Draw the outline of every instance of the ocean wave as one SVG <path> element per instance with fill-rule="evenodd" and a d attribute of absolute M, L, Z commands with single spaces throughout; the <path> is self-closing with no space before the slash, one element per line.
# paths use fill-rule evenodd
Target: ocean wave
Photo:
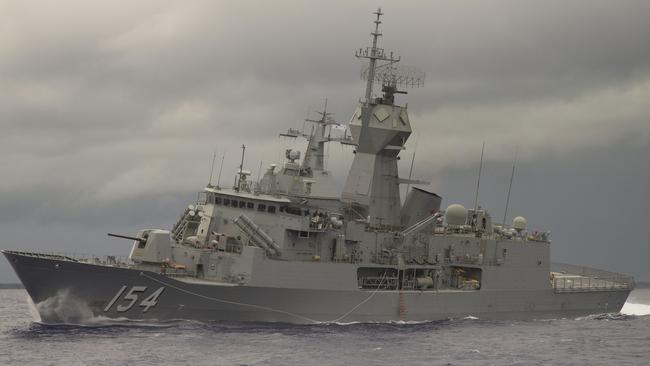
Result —
<path fill-rule="evenodd" d="M 116 326 L 135 326 L 166 327 L 177 322 L 174 318 L 162 321 L 155 319 L 130 319 L 125 317 L 111 318 L 100 315 L 95 315 L 86 302 L 71 294 L 68 289 L 58 291 L 55 295 L 35 304 L 29 299 L 29 311 L 34 323 L 53 326 L 72 326 L 93 327 Z"/>
<path fill-rule="evenodd" d="M 617 321 L 622 320 L 624 321 L 627 320 L 633 319 L 637 316 L 620 313 L 603 313 L 599 314 L 593 314 L 576 318 L 574 319 L 579 321 L 588 320 L 604 320 L 606 321 L 613 320 Z"/>
<path fill-rule="evenodd" d="M 374 324 L 383 325 L 398 325 L 421 324 L 426 324 L 436 322 L 440 322 L 440 320 L 435 321 L 433 320 L 423 320 L 419 321 L 413 320 L 388 320 L 384 321 L 362 321 L 340 322 L 325 322 L 317 323 L 317 325 L 333 325 L 344 326 L 357 325 L 361 324 L 362 325 L 366 324 L 370 325 Z"/>

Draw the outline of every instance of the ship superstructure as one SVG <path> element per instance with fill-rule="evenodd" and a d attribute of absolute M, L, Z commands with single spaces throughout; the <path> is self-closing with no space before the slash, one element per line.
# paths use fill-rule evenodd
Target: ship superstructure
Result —
<path fill-rule="evenodd" d="M 325 109 L 308 131 L 289 130 L 286 136 L 308 138 L 307 148 L 301 163 L 299 151 L 286 150 L 287 161 L 279 168 L 271 164 L 258 182 L 252 182 L 241 162 L 233 188 L 208 185 L 193 204 L 187 206 L 171 230 L 140 230 L 134 237 L 110 234 L 134 241 L 127 261 L 95 257 L 86 259 L 30 252 L 4 251 L 46 321 L 61 321 L 63 315 L 45 308 L 53 297 L 59 304 L 71 301 L 83 303 L 93 314 L 114 318 L 310 322 L 432 320 L 472 315 L 487 318 L 547 318 L 619 311 L 635 283 L 629 276 L 592 269 L 551 263 L 550 252 L 551 242 L 549 232 L 528 230 L 526 219 L 517 216 L 510 225 L 494 222 L 489 212 L 479 206 L 470 210 L 455 203 L 441 210 L 441 196 L 420 188 L 411 187 L 402 205 L 399 193 L 400 184 L 423 183 L 398 177 L 398 159 L 412 130 L 406 106 L 397 105 L 395 94 L 405 94 L 398 88 L 422 84 L 423 73 L 402 74 L 396 66 L 400 59 L 378 47 L 382 12 L 377 10 L 371 46 L 356 53 L 357 57 L 368 59 L 365 94 L 349 121 L 351 136 L 333 137 L 325 131 L 335 123 Z M 338 193 L 331 173 L 325 169 L 325 143 L 332 141 L 354 145 L 353 160 L 342 193 Z M 376 81 L 381 85 L 381 96 L 373 96 Z"/>
<path fill-rule="evenodd" d="M 321 119 L 305 119 L 305 122 L 310 124 L 308 133 L 300 130 L 290 128 L 287 132 L 279 134 L 283 137 L 292 138 L 302 137 L 308 141 L 303 160 L 300 164 L 295 161 L 300 160 L 301 154 L 299 150 L 287 149 L 285 153 L 286 161 L 280 169 L 276 171 L 277 164 L 271 164 L 261 179 L 258 186 L 258 192 L 267 194 L 284 195 L 299 198 L 313 206 L 337 210 L 340 206 L 340 194 L 336 187 L 336 182 L 331 172 L 325 168 L 325 143 L 337 142 L 343 145 L 355 146 L 356 144 L 346 128 L 332 118 L 331 113 L 327 112 L 327 99 L 320 118 Z M 332 135 L 332 127 L 344 129 L 343 136 L 339 133 Z"/>

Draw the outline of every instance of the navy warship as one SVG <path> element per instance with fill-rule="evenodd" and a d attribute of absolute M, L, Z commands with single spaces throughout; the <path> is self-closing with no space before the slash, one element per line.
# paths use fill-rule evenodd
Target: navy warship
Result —
<path fill-rule="evenodd" d="M 299 150 L 286 149 L 286 159 L 280 166 L 271 164 L 256 182 L 244 168 L 244 150 L 232 189 L 209 183 L 199 194 L 197 200 L 185 208 L 171 230 L 153 229 L 141 230 L 132 236 L 108 234 L 132 241 L 130 255 L 123 260 L 113 256 L 84 258 L 67 255 L 3 250 L 37 308 L 43 322 L 77 322 L 89 318 L 148 320 L 254 321 L 302 323 L 347 322 L 424 321 L 472 316 L 484 319 L 535 319 L 569 317 L 620 311 L 635 283 L 631 276 L 578 266 L 551 263 L 549 232 L 528 230 L 526 219 L 518 215 L 509 223 L 496 223 L 488 211 L 477 205 L 469 209 L 455 203 L 441 208 L 442 196 L 414 186 L 424 182 L 399 177 L 398 162 L 412 130 L 407 107 L 396 104 L 395 95 L 406 93 L 399 88 L 422 85 L 424 74 L 398 68 L 399 58 L 379 47 L 381 9 L 375 13 L 371 46 L 357 51 L 355 56 L 368 61 L 363 71 L 365 92 L 342 135 L 332 136 L 334 122 L 326 108 L 307 130 L 289 129 L 283 136 L 308 139 L 303 158 Z M 353 146 L 352 163 L 341 193 L 337 189 L 334 178 L 324 165 L 325 147 L 329 142 Z M 399 185 L 408 185 L 403 204 Z"/>

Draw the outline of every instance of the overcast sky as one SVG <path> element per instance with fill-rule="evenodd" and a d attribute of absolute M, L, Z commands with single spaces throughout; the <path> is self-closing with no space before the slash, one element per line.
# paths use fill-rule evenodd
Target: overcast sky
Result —
<path fill-rule="evenodd" d="M 432 181 L 427 188 L 443 196 L 443 207 L 453 202 L 472 206 L 482 141 L 486 143 L 484 172 L 479 201 L 500 221 L 503 215 L 511 165 L 516 149 L 519 157 L 509 213 L 526 216 L 530 227 L 552 231 L 552 259 L 630 273 L 642 280 L 650 280 L 650 237 L 647 230 L 650 212 L 650 1 L 395 1 L 384 4 L 364 1 L 291 2 L 281 1 L 0 1 L 0 248 L 127 255 L 129 242 L 107 238 L 106 232 L 129 234 L 146 227 L 169 228 L 208 180 L 212 153 L 226 156 L 221 183 L 232 182 L 242 143 L 247 145 L 246 167 L 256 175 L 260 163 L 281 162 L 284 147 L 301 146 L 276 135 L 289 127 L 300 128 L 305 117 L 314 117 L 326 97 L 335 118 L 346 123 L 363 93 L 360 62 L 352 56 L 357 48 L 369 45 L 374 9 L 384 6 L 381 46 L 401 56 L 404 65 L 416 66 L 427 74 L 426 85 L 397 98 L 399 103 L 408 102 L 414 132 L 399 169 L 406 175 L 412 152 L 417 152 L 413 177 Z M 331 145 L 328 166 L 342 183 L 351 161 L 351 149 Z M 17 280 L 4 258 L 0 260 L 0 282 Z"/>

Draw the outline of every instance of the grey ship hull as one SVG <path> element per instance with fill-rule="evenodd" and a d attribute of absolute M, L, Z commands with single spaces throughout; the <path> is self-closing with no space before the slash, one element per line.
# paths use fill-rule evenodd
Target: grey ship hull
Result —
<path fill-rule="evenodd" d="M 162 320 L 187 319 L 206 321 L 253 321 L 298 323 L 339 322 L 425 321 L 474 316 L 483 319 L 534 319 L 574 317 L 597 313 L 619 312 L 631 289 L 557 293 L 551 288 L 544 290 L 530 290 L 428 291 L 317 290 L 229 285 L 220 285 L 201 281 L 176 279 L 149 271 L 90 264 L 4 251 L 4 253 L 36 305 L 43 322 L 56 323 L 62 322 L 69 323 L 85 322 L 95 317 Z M 127 296 L 130 290 L 138 286 L 136 290 L 133 301 Z M 157 297 L 153 293 L 162 288 Z"/>

